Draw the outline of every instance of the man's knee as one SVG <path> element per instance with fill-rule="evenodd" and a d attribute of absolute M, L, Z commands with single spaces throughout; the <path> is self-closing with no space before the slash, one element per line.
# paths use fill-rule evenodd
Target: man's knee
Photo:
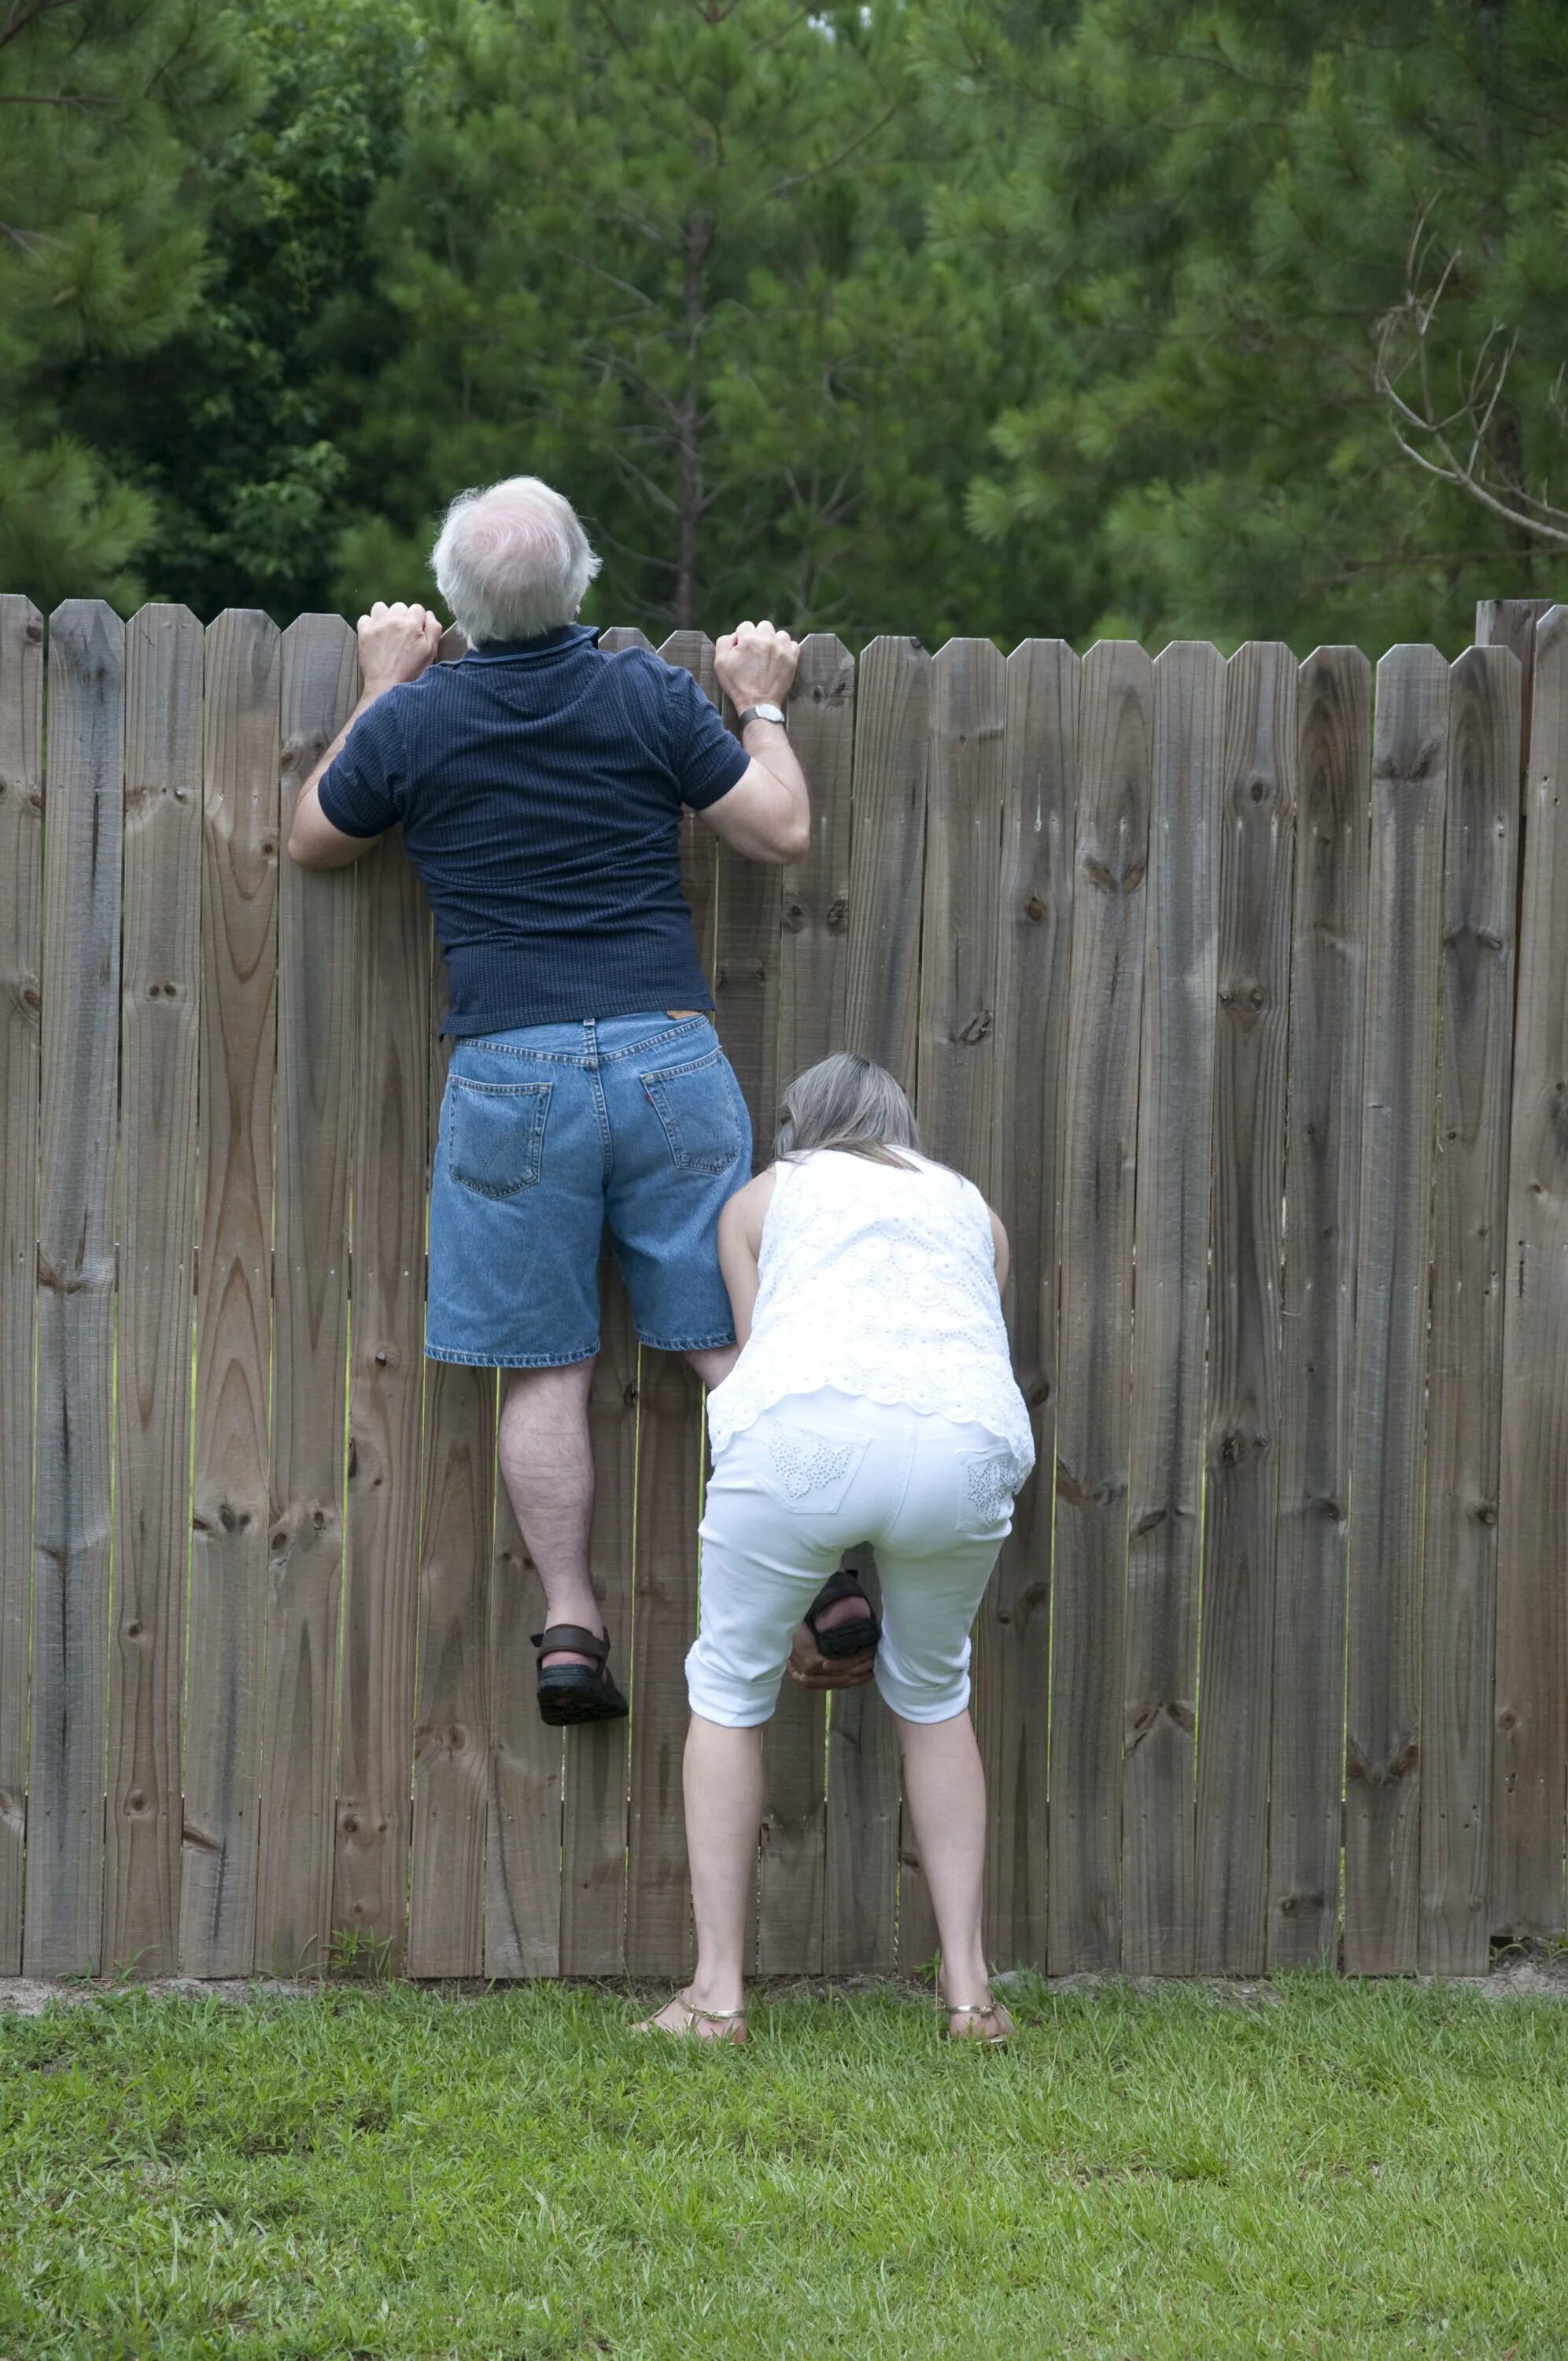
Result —
<path fill-rule="evenodd" d="M 508 1400 L 528 1398 L 540 1402 L 553 1397 L 574 1399 L 586 1396 L 590 1386 L 598 1355 L 576 1362 L 544 1368 L 518 1368 L 506 1371 Z"/>

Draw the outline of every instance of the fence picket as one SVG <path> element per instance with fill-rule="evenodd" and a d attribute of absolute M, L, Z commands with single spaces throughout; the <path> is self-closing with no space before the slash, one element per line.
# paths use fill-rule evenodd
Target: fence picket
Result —
<path fill-rule="evenodd" d="M 199 1055 L 201 1224 L 198 1247 L 195 1442 L 181 1941 L 183 1971 L 198 1976 L 249 1973 L 254 1962 L 269 1465 L 269 1388 L 271 1356 L 272 1143 L 276 1046 L 280 635 L 267 616 L 253 610 L 227 610 L 205 633 L 202 1013 Z"/>
<path fill-rule="evenodd" d="M 1563 1849 L 1568 1742 L 1568 1628 L 1564 1615 L 1563 1501 L 1568 1498 L 1568 1125 L 1563 1115 L 1568 1074 L 1568 821 L 1561 800 L 1568 791 L 1568 606 L 1556 606 L 1540 621 L 1536 638 L 1520 920 L 1508 1174 L 1501 1481 L 1497 1583 L 1492 1932 L 1509 1938 L 1557 1938 L 1564 1931 Z"/>
<path fill-rule="evenodd" d="M 1296 765 L 1298 664 L 1279 643 L 1249 643 L 1226 664 L 1224 772 L 1220 858 L 1214 1180 L 1202 1593 L 1197 1815 L 1198 1921 L 1195 1963 L 1201 1973 L 1260 1973 L 1266 1955 L 1266 1828 L 1279 1417 L 1279 1301 Z"/>
<path fill-rule="evenodd" d="M 1292 956 L 1271 1753 L 1267 1957 L 1270 1967 L 1333 1963 L 1337 1950 L 1343 1817 L 1343 1695 L 1357 1205 L 1359 1191 L 1370 769 L 1371 671 L 1365 657 L 1353 647 L 1320 647 L 1298 670 L 1299 780 Z"/>
<path fill-rule="evenodd" d="M 886 636 L 872 641 L 860 658 L 857 678 L 845 972 L 845 1046 L 888 1067 L 912 1094 L 916 1080 L 920 943 L 932 667 L 928 653 L 913 638 Z M 895 1732 L 879 1697 L 870 1686 L 833 1695 L 829 1703 L 824 1946 L 826 1973 L 887 1971 L 894 1967 L 899 1874 L 899 1767 Z M 860 1552 L 850 1560 L 868 1581 L 874 1577 L 871 1553 Z"/>
<path fill-rule="evenodd" d="M 15 1974 L 21 1966 L 34 1450 L 34 1355 L 41 930 L 44 631 L 42 618 L 27 599 L 5 595 L 0 598 L 0 1973 Z"/>
<path fill-rule="evenodd" d="M 1422 1592 L 1420 1965 L 1435 1973 L 1485 1974 L 1489 1962 L 1488 1883 L 1493 1660 L 1507 1211 L 1507 1111 L 1511 1044 L 1520 668 L 1508 650 L 1474 648 L 1451 667 L 1443 885 L 1441 1112 L 1436 1190 Z"/>
<path fill-rule="evenodd" d="M 1216 1057 L 1217 892 L 1225 668 L 1217 650 L 1202 642 L 1175 642 L 1156 660 L 1145 984 L 1141 1036 L 1135 1234 L 1137 1262 L 1133 1349 L 1123 1823 L 1123 1964 L 1129 1974 L 1190 1973 L 1196 1934 L 1194 1828 L 1198 1579 L 1203 1436 L 1201 1421 Z"/>
<path fill-rule="evenodd" d="M 1146 652 L 1131 642 L 1100 642 L 1084 658 L 1080 688 L 1079 761 L 1067 1060 L 1051 1709 L 1048 1949 L 1052 1972 L 1117 1969 L 1121 1951 L 1122 1755 L 1130 1428 L 1130 1345 L 1139 1049 L 1144 968 L 1154 701 L 1153 670 Z"/>
<path fill-rule="evenodd" d="M 1344 1963 L 1351 1973 L 1398 1972 L 1416 1966 L 1419 1898 L 1420 1557 L 1431 1199 L 1436 1112 L 1444 788 L 1448 728 L 1448 668 L 1434 648 L 1395 648 L 1378 664 L 1375 715 L 1361 1193 L 1358 1219 L 1357 1339 L 1350 1508 L 1350 1576 L 1347 1697 Z"/>
<path fill-rule="evenodd" d="M 847 650 L 829 633 L 806 637 L 788 708 L 791 740 L 812 792 L 813 834 L 809 851 L 783 873 L 779 937 L 778 1086 L 838 1047 L 843 1038 L 845 922 L 848 914 L 854 665 Z M 763 1730 L 764 1818 L 759 1861 L 758 1969 L 764 1974 L 820 1974 L 823 1960 L 826 1855 L 826 1719 L 824 1697 L 785 1679 L 773 1719 Z M 768 1104 L 758 1127 L 757 1164 L 769 1162 L 774 1108 Z"/>
<path fill-rule="evenodd" d="M 1015 1371 L 1033 1416 L 1037 1469 L 1021 1493 L 976 1634 L 976 1718 L 989 1789 L 986 1954 L 996 1966 L 1046 1965 L 1048 1815 L 1047 1781 L 1051 1555 L 1056 1450 L 1059 1224 L 1080 661 L 1062 641 L 1030 640 L 1008 657 L 996 1008 L 997 1065 L 991 1163 L 994 1202 L 1009 1232 L 1011 1262 L 1005 1301 Z"/>
<path fill-rule="evenodd" d="M 104 1772 L 114 1442 L 113 1371 L 115 1323 L 114 1179 L 115 1152 L 123 803 L 124 626 L 102 601 L 70 600 L 55 610 L 49 624 L 37 1286 L 37 1400 L 31 1649 L 31 1718 L 24 1969 L 36 1976 L 103 1967 Z"/>
<path fill-rule="evenodd" d="M 104 1954 L 147 1976 L 173 1974 L 178 1965 L 181 1816 L 181 1726 L 185 1579 L 191 1536 L 190 1441 L 200 961 L 203 628 L 184 607 L 144 607 L 127 627 L 120 1149 L 117 1207 L 119 1280 L 115 1593 L 105 1828 Z"/>

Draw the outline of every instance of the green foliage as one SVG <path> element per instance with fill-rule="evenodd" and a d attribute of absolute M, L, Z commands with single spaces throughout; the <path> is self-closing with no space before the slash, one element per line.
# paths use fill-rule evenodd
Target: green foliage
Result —
<path fill-rule="evenodd" d="M 1006 6 L 969 7 L 928 36 L 924 64 L 935 104 L 965 71 L 983 96 L 975 136 L 1018 159 L 1006 175 L 941 197 L 947 238 L 980 269 L 1033 286 L 1056 331 L 1035 393 L 997 418 L 994 464 L 971 489 L 970 519 L 992 546 L 1080 529 L 1087 501 L 1099 516 L 1069 631 L 1091 631 L 1098 605 L 1149 636 L 1358 638 L 1376 650 L 1400 637 L 1465 642 L 1475 596 L 1548 589 L 1552 551 L 1426 473 L 1398 447 L 1373 380 L 1379 320 L 1403 298 L 1410 245 L 1424 224 L 1427 292 L 1450 255 L 1459 258 L 1433 319 L 1431 368 L 1435 407 L 1450 410 L 1497 320 L 1519 339 L 1492 435 L 1498 465 L 1539 489 L 1563 452 L 1553 385 L 1565 356 L 1568 18 L 1553 0 L 1358 0 L 1354 7 L 1190 5 L 1190 0 L 1088 0 L 1039 32 Z"/>
<path fill-rule="evenodd" d="M 135 356 L 158 345 L 192 314 L 202 291 L 203 218 L 190 186 L 194 160 L 239 117 L 247 82 L 231 16 L 199 0 L 15 0 L 0 33 L 0 578 L 27 588 L 46 603 L 73 592 L 135 597 L 131 564 L 150 523 L 149 503 L 87 444 L 62 432 L 61 381 L 89 364 L 108 380 Z"/>
<path fill-rule="evenodd" d="M 1321 2354 L 1343 2361 L 1560 2355 L 1568 2288 L 1562 2111 L 1568 2084 L 1568 2005 L 1398 1981 L 1359 1986 L 1306 1975 L 1263 1987 L 1058 1990 L 1027 1980 L 1010 1995 L 1021 2033 L 1002 2054 L 941 2041 L 932 2004 L 886 1987 L 756 2004 L 747 2051 L 658 2044 L 630 2033 L 620 1995 L 540 1984 L 452 1997 L 395 1984 L 249 2003 L 119 1995 L 0 2022 L 0 2346 L 7 2355 L 250 2361 L 363 2354 L 389 2361 L 553 2361 L 946 2356 L 946 2361 L 1174 2361 Z"/>

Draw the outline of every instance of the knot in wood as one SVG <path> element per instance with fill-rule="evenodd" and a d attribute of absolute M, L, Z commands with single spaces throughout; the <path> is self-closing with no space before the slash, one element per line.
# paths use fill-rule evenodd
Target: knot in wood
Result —
<path fill-rule="evenodd" d="M 955 1037 L 959 1043 L 973 1046 L 984 1039 L 991 1030 L 994 1015 L 989 1010 L 982 1010 L 976 1013 Z"/>
<path fill-rule="evenodd" d="M 808 915 L 804 904 L 796 898 L 792 898 L 784 906 L 781 916 L 781 923 L 785 930 L 794 933 L 799 933 L 806 924 Z"/>
<path fill-rule="evenodd" d="M 1042 896 L 1036 892 L 1032 891 L 1025 899 L 1024 908 L 1025 917 L 1032 921 L 1038 922 L 1047 915 L 1047 906 Z"/>
<path fill-rule="evenodd" d="M 848 916 L 848 903 L 846 897 L 839 896 L 831 902 L 826 914 L 826 924 L 829 930 L 839 931 L 845 927 Z"/>

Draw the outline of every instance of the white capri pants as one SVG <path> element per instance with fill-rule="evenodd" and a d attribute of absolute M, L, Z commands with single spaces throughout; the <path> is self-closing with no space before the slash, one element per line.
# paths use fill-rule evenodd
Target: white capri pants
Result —
<path fill-rule="evenodd" d="M 1011 1449 L 983 1427 L 826 1390 L 783 1400 L 730 1437 L 714 1462 L 701 1528 L 700 1627 L 685 1665 L 692 1710 L 725 1727 L 756 1727 L 772 1717 L 795 1631 L 817 1591 L 848 1546 L 873 1543 L 881 1581 L 883 1631 L 875 1662 L 875 1683 L 891 1709 L 911 1722 L 937 1723 L 964 1711 L 970 1697 L 970 1627 L 1012 1518 L 1015 1463 Z"/>

